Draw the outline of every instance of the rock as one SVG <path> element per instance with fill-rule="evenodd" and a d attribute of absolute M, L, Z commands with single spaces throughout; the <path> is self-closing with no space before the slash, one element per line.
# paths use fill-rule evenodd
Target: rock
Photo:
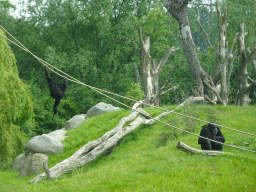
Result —
<path fill-rule="evenodd" d="M 53 137 L 46 134 L 42 134 L 44 135 L 39 135 L 34 137 L 25 145 L 24 149 L 26 152 L 26 153 L 30 152 L 31 153 L 35 153 L 52 154 L 57 154 L 62 152 L 64 147 L 64 145 L 57 140 L 53 138 Z"/>
<path fill-rule="evenodd" d="M 16 171 L 20 170 L 19 175 L 19 177 L 23 177 L 28 176 L 32 174 L 39 174 L 43 168 L 43 164 L 44 162 L 49 160 L 47 155 L 38 153 L 35 154 L 29 153 L 27 155 L 23 154 L 20 154 L 15 160 L 12 171 Z"/>
<path fill-rule="evenodd" d="M 33 154 L 29 153 L 28 155 L 25 155 L 25 157 L 23 165 L 22 165 L 18 176 L 21 177 L 29 176 L 30 172 L 30 168 L 32 160 Z"/>
<path fill-rule="evenodd" d="M 49 159 L 47 155 L 39 153 L 37 153 L 33 155 L 31 164 L 30 168 L 30 172 L 28 173 L 32 174 L 36 174 L 40 173 L 43 168 L 43 164 L 46 160 L 48 162 Z"/>
<path fill-rule="evenodd" d="M 65 135 L 67 131 L 63 128 L 62 129 L 56 130 L 47 134 L 48 135 L 52 137 L 58 141 L 60 141 L 64 140 L 66 136 Z"/>
<path fill-rule="evenodd" d="M 20 170 L 23 165 L 26 158 L 26 155 L 25 154 L 22 154 L 18 155 L 14 161 L 14 162 L 13 166 L 12 171 L 16 171 Z"/>
<path fill-rule="evenodd" d="M 103 102 L 101 102 L 99 103 L 90 109 L 88 111 L 86 115 L 86 118 L 88 118 L 102 114 L 112 111 L 115 111 L 120 109 L 119 107 L 115 107 L 110 104 L 107 104 Z"/>
<path fill-rule="evenodd" d="M 80 125 L 85 121 L 85 118 L 86 114 L 79 114 L 81 115 L 77 115 L 75 116 L 71 119 L 66 122 L 64 126 L 66 130 L 73 129 L 74 129 Z"/>

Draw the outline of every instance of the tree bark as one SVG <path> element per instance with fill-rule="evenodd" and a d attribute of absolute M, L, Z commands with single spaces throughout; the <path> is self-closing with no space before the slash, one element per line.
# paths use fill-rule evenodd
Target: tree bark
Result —
<path fill-rule="evenodd" d="M 189 23 L 187 10 L 188 12 L 188 3 L 193 0 L 167 0 L 165 7 L 172 15 L 178 22 L 179 24 L 182 37 L 182 47 L 187 59 L 194 82 L 196 89 L 200 96 L 204 96 L 204 87 L 203 80 L 207 78 L 208 74 L 204 71 L 200 64 L 199 60 L 197 56 L 194 42 L 192 36 Z"/>

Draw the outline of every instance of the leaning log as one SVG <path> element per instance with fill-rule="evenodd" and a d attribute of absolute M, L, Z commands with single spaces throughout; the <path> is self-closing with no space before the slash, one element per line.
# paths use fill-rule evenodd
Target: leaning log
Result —
<path fill-rule="evenodd" d="M 179 141 L 176 147 L 180 150 L 186 153 L 191 154 L 199 154 L 197 153 L 211 156 L 222 155 L 224 154 L 235 155 L 233 154 L 220 151 L 206 150 L 199 150 L 191 147 L 187 145 L 180 141 Z"/>

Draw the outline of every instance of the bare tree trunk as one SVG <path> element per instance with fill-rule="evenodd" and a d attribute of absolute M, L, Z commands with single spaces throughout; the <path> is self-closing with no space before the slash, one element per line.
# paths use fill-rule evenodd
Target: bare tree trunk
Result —
<path fill-rule="evenodd" d="M 209 36 L 204 30 L 198 18 L 198 20 L 199 24 L 207 39 L 210 47 L 215 51 L 216 57 L 216 66 L 214 71 L 212 75 L 213 76 L 209 78 L 209 81 L 204 81 L 205 84 L 207 88 L 211 90 L 211 91 L 207 90 L 208 95 L 205 96 L 208 101 L 214 104 L 216 103 L 214 98 L 217 97 L 217 99 L 218 103 L 222 104 L 225 106 L 227 106 L 230 89 L 230 81 L 231 73 L 233 68 L 233 64 L 234 58 L 232 53 L 236 40 L 238 33 L 235 36 L 233 40 L 233 44 L 229 50 L 228 46 L 228 42 L 226 41 L 227 29 L 227 15 L 226 4 L 224 7 L 224 12 L 222 15 L 220 7 L 218 3 L 216 3 L 216 7 L 218 16 L 218 25 L 219 31 L 220 41 L 218 45 L 218 49 L 214 48 L 210 41 Z M 218 87 L 220 87 L 220 91 L 219 92 Z"/>
<path fill-rule="evenodd" d="M 200 96 L 204 96 L 204 87 L 203 80 L 207 78 L 208 74 L 203 70 L 200 64 L 199 60 L 197 56 L 194 42 L 192 36 L 189 23 L 187 10 L 188 12 L 188 3 L 193 0 L 167 0 L 165 7 L 172 15 L 178 22 L 179 24 L 182 37 L 182 47 L 187 59 L 190 69 L 191 73 L 193 77 L 196 89 Z"/>
<path fill-rule="evenodd" d="M 171 82 L 167 87 L 167 83 L 173 73 L 182 63 L 181 63 L 175 67 L 171 74 L 167 78 L 166 83 L 159 90 L 159 76 L 164 66 L 171 54 L 180 49 L 174 47 L 167 49 L 165 55 L 157 65 L 157 60 L 153 60 L 152 64 L 151 65 L 150 46 L 150 37 L 146 35 L 143 39 L 142 32 L 142 30 L 139 26 L 138 32 L 141 45 L 141 50 L 138 49 L 136 44 L 134 41 L 133 44 L 134 48 L 140 58 L 142 73 L 142 78 L 143 90 L 146 102 L 146 104 L 155 105 L 155 106 L 159 106 L 162 98 L 166 93 L 172 90 L 176 90 L 179 86 L 175 86 L 170 88 Z"/>
<path fill-rule="evenodd" d="M 228 43 L 226 42 L 227 26 L 226 19 L 227 21 L 227 15 L 226 4 L 224 7 L 224 12 L 223 16 L 222 16 L 220 8 L 218 2 L 216 7 L 218 14 L 218 23 L 220 39 L 220 49 L 219 47 L 220 55 L 220 61 L 221 79 L 221 96 L 223 105 L 226 106 L 228 101 L 228 96 L 229 96 L 227 88 L 227 67 L 228 63 L 226 57 L 227 59 L 228 49 Z"/>
<path fill-rule="evenodd" d="M 238 105 L 244 106 L 248 106 L 251 101 L 249 97 L 249 89 L 251 88 L 252 84 L 249 84 L 248 82 L 249 74 L 248 76 L 247 66 L 249 62 L 253 59 L 255 53 L 255 49 L 254 47 L 253 53 L 251 53 L 249 57 L 247 56 L 245 46 L 245 36 L 247 35 L 247 31 L 245 34 L 244 29 L 244 23 L 241 23 L 240 25 L 240 29 L 238 41 L 239 51 L 239 71 L 238 90 L 237 97 Z M 249 54 L 250 52 L 248 48 Z"/>

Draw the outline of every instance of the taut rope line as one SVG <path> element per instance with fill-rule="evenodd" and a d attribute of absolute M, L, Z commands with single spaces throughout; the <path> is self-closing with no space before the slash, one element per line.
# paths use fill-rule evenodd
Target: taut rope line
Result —
<path fill-rule="evenodd" d="M 15 40 L 20 44 L 21 45 L 19 45 L 1 34 L 0 35 L 1 36 L 25 51 L 29 53 L 45 66 L 49 67 L 49 66 L 55 69 L 70 78 L 69 80 L 76 83 L 86 86 L 92 89 L 110 99 L 128 108 L 132 109 L 133 108 L 129 106 L 115 99 L 114 99 L 107 95 L 101 92 L 101 91 L 117 96 L 133 101 L 137 102 L 139 101 L 130 98 L 113 93 L 94 87 L 81 82 L 73 77 L 69 75 L 45 61 L 35 55 L 31 52 L 22 44 L 6 30 L 0 25 L 1 28 Z M 231 147 L 247 151 L 256 153 L 256 151 L 251 150 L 233 145 L 231 145 L 223 143 L 201 136 L 195 134 L 172 125 L 162 121 L 150 116 L 146 116 L 154 120 L 162 123 L 166 125 L 179 130 L 190 134 L 204 139 L 230 147 Z M 199 121 L 207 123 L 211 123 L 206 121 L 198 119 L 194 117 L 189 116 L 175 112 L 174 111 L 176 108 L 172 111 L 168 110 L 145 103 L 143 102 L 145 105 L 163 110 L 169 113 L 173 113 L 179 115 L 189 118 Z M 256 135 L 249 133 L 237 130 L 231 128 L 216 124 L 217 125 L 221 127 L 249 135 L 256 136 Z M 51 71 L 62 77 L 64 76 L 55 71 L 50 68 L 49 68 Z M 138 110 L 137 112 L 141 114 Z M 143 115 L 145 116 L 145 114 L 142 114 Z"/>
<path fill-rule="evenodd" d="M 45 66 L 50 66 L 60 72 L 71 79 L 68 79 L 73 82 L 78 83 L 82 85 L 86 86 L 96 91 L 96 90 L 100 91 L 116 96 L 132 101 L 137 102 L 139 101 L 123 96 L 107 91 L 101 89 L 85 84 L 71 76 L 62 71 L 45 61 L 35 55 L 31 52 L 24 46 L 14 37 L 6 30 L 0 25 L 0 27 L 14 39 L 21 45 L 19 45 L 17 44 L 11 40 L 4 36 L 0 34 L 0 36 L 1 36 L 9 41 L 20 48 L 29 53 Z M 154 106 L 149 104 L 143 103 L 143 104 L 148 106 L 151 107 L 163 110 L 163 111 L 170 112 L 174 114 L 178 115 L 195 120 L 203 122 L 208 124 L 210 122 L 203 120 L 190 116 L 179 113 L 174 111 L 176 109 L 169 111 L 171 110 L 164 109 L 160 107 Z M 214 124 L 216 125 L 223 128 L 249 135 L 256 137 L 256 135 L 251 133 L 245 132 L 228 127 L 218 124 Z M 49 68 L 51 71 L 62 77 L 64 76 L 55 71 L 50 68 Z"/>

